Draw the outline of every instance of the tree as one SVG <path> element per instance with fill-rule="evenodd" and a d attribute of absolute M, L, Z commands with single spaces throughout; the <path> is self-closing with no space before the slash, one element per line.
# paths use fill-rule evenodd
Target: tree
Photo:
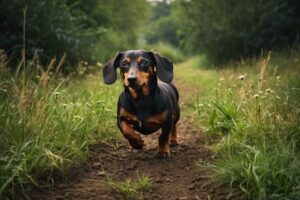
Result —
<path fill-rule="evenodd" d="M 244 57 L 248 57 L 260 54 L 262 49 L 267 50 L 275 48 L 282 48 L 299 42 L 300 24 L 300 2 L 296 0 L 261 0 L 257 1 L 251 0 L 238 1 L 230 0 L 195 0 L 185 1 L 181 0 L 177 5 L 177 9 L 180 10 L 180 27 L 179 34 L 182 39 L 181 41 L 182 45 L 187 51 L 204 53 L 216 64 L 222 64 L 231 61 L 237 60 Z"/>

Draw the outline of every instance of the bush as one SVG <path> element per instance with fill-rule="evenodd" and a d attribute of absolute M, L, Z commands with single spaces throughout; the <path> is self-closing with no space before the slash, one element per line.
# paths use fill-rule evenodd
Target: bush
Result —
<path fill-rule="evenodd" d="M 161 43 L 156 43 L 149 45 L 145 45 L 144 48 L 148 50 L 152 50 L 170 59 L 173 63 L 177 62 L 181 62 L 185 60 L 185 56 L 183 52 L 179 49 L 171 45 L 171 44 L 160 42 Z"/>

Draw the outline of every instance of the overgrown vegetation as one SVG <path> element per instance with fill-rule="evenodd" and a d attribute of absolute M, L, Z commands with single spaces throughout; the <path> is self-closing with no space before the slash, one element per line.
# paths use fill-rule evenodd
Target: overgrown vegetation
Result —
<path fill-rule="evenodd" d="M 173 3 L 177 12 L 177 24 L 181 25 L 176 29 L 182 45 L 185 50 L 194 53 L 205 53 L 211 61 L 218 65 L 234 61 L 238 61 L 243 58 L 251 57 L 260 55 L 262 51 L 267 51 L 275 49 L 280 49 L 293 46 L 295 43 L 299 43 L 300 23 L 299 19 L 300 15 L 300 3 L 296 0 L 264 0 L 258 1 L 246 0 L 242 1 L 222 0 L 192 0 L 188 1 L 180 0 Z"/>
<path fill-rule="evenodd" d="M 60 58 L 65 52 L 67 56 L 66 62 L 69 63 L 68 67 L 71 68 L 81 61 L 86 61 L 95 63 L 99 61 L 104 62 L 118 51 L 137 48 L 138 35 L 139 30 L 147 18 L 149 3 L 144 0 L 118 0 L 102 1 L 88 0 L 84 1 L 56 0 L 49 1 L 45 0 L 30 0 L 26 1 L 12 0 L 5 0 L 0 2 L 0 25 L 2 30 L 0 34 L 0 49 L 4 49 L 14 63 L 18 63 L 18 59 L 20 59 L 20 53 L 25 43 L 27 56 L 30 58 L 37 53 L 40 57 L 40 61 L 47 63 L 54 57 Z M 69 72 L 74 69 L 68 69 Z M 23 38 L 26 37 L 26 42 Z"/>
<path fill-rule="evenodd" d="M 25 63 L 20 63 L 16 72 L 10 71 L 7 67 L 7 61 L 2 53 L 0 63 L 0 173 L 0 196 L 5 194 L 13 197 L 16 191 L 21 191 L 26 194 L 29 185 L 43 186 L 40 177 L 43 176 L 43 180 L 45 185 L 52 183 L 52 172 L 59 170 L 63 172 L 70 166 L 81 161 L 80 160 L 87 153 L 88 145 L 102 141 L 109 140 L 116 140 L 118 137 L 115 127 L 115 108 L 117 97 L 120 88 L 116 87 L 105 87 L 103 82 L 98 74 L 90 75 L 86 78 L 82 77 L 87 68 L 83 65 L 78 65 L 78 71 L 67 77 L 63 77 L 60 73 L 60 69 L 61 62 L 52 61 L 45 72 L 36 59 L 26 63 L 25 72 L 23 69 Z"/>
<path fill-rule="evenodd" d="M 205 97 L 199 96 L 195 106 L 196 112 L 201 122 L 207 129 L 207 133 L 215 139 L 210 148 L 216 155 L 215 161 L 207 166 L 213 171 L 213 177 L 234 189 L 230 195 L 234 196 L 236 192 L 242 193 L 249 199 L 300 199 L 300 170 L 300 145 L 300 106 L 299 102 L 300 92 L 300 76 L 299 51 L 295 51 L 288 56 L 272 55 L 258 61 L 245 62 L 235 69 L 222 70 L 209 78 L 216 81 L 219 76 L 218 84 L 214 84 L 214 90 L 210 83 L 206 88 L 204 83 L 201 87 L 205 93 Z M 206 166 L 202 162 L 201 166 Z"/>

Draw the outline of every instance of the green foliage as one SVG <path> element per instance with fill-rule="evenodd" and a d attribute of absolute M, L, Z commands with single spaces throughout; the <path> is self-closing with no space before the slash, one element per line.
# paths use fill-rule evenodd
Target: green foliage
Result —
<path fill-rule="evenodd" d="M 0 25 L 3 31 L 0 34 L 0 49 L 4 49 L 13 61 L 17 63 L 15 58 L 19 58 L 23 47 L 24 36 L 25 40 L 26 55 L 30 58 L 37 52 L 40 56 L 41 61 L 45 63 L 49 62 L 53 57 L 61 57 L 65 52 L 67 55 L 67 62 L 74 64 L 82 60 L 90 62 L 104 61 L 109 58 L 121 49 L 128 49 L 135 48 L 137 43 L 139 29 L 147 18 L 148 14 L 148 2 L 144 0 L 126 0 L 100 1 L 92 0 L 84 1 L 56 0 L 52 1 L 42 0 L 16 1 L 18 0 L 9 1 L 5 0 L 0 2 L 0 14 L 1 20 Z M 23 26 L 25 22 L 25 36 L 23 33 Z M 23 13 L 26 7 L 26 15 Z"/>
<path fill-rule="evenodd" d="M 299 42 L 300 24 L 300 5 L 299 1 L 293 0 L 265 0 L 257 1 L 247 0 L 243 1 L 223 0 L 197 0 L 185 1 L 183 0 L 176 3 L 177 12 L 179 15 L 178 19 L 180 26 L 178 32 L 180 40 L 185 50 L 194 53 L 203 53 L 207 55 L 210 60 L 217 64 L 222 64 L 261 54 L 262 50 L 268 50 L 276 48 L 282 48 L 287 47 Z"/>
<path fill-rule="evenodd" d="M 157 43 L 149 45 L 144 45 L 144 48 L 148 50 L 152 50 L 156 52 L 157 52 L 163 56 L 167 57 L 168 58 L 173 62 L 180 62 L 184 61 L 185 57 L 182 51 L 179 49 L 175 47 L 168 43 L 164 43 L 160 42 L 161 43 Z"/>
<path fill-rule="evenodd" d="M 293 60 L 299 57 L 299 52 L 288 57 L 277 56 L 276 62 L 270 61 L 270 57 L 261 60 L 255 64 L 244 63 L 242 68 L 231 70 L 223 70 L 220 74 L 219 83 L 206 99 L 200 98 L 199 97 L 195 107 L 202 123 L 208 129 L 208 133 L 215 138 L 220 138 L 210 146 L 211 150 L 218 155 L 215 161 L 207 167 L 213 171 L 213 176 L 217 180 L 225 183 L 235 190 L 230 194 L 233 195 L 238 191 L 242 193 L 250 199 L 296 199 L 300 198 L 300 173 L 299 169 L 300 165 L 300 148 L 299 144 L 300 140 L 300 134 L 299 129 L 300 125 L 299 82 L 300 79 L 299 74 L 300 66 L 297 60 Z M 287 69 L 285 65 L 289 65 L 293 67 L 280 76 L 283 71 L 277 68 L 281 67 Z M 258 73 L 253 70 L 253 68 L 259 69 Z M 286 63 L 278 67 L 278 63 Z M 245 71 L 241 74 L 237 74 L 239 71 Z"/>
<path fill-rule="evenodd" d="M 136 180 L 126 179 L 126 180 L 122 182 L 118 182 L 111 179 L 108 180 L 108 186 L 116 191 L 125 197 L 125 199 L 137 199 L 141 192 L 147 190 L 151 186 L 151 182 L 148 176 L 144 175 L 139 175 L 137 172 L 137 178 Z"/>
<path fill-rule="evenodd" d="M 93 75 L 89 75 L 86 80 L 83 76 L 80 81 L 70 77 L 62 77 L 58 72 L 53 74 L 49 69 L 45 71 L 34 61 L 27 63 L 27 71 L 24 72 L 19 70 L 13 75 L 7 68 L 5 61 L 0 60 L 0 139 L 0 196 L 7 196 L 14 197 L 14 191 L 22 189 L 25 194 L 31 184 L 39 186 L 46 186 L 43 184 L 51 184 L 52 180 L 51 175 L 53 171 L 64 171 L 70 166 L 80 161 L 87 152 L 89 145 L 101 141 L 118 139 L 118 135 L 115 128 L 115 107 L 120 88 L 104 86 L 99 74 Z M 86 70 L 84 66 L 79 66 L 79 70 L 73 76 L 81 77 Z M 39 182 L 41 176 L 47 177 L 43 183 Z M 23 67 L 22 62 L 18 67 Z"/>
<path fill-rule="evenodd" d="M 150 44 L 154 44 L 162 42 L 165 43 L 169 43 L 173 46 L 178 47 L 179 43 L 179 39 L 177 36 L 177 30 L 179 26 L 176 20 L 176 16 L 174 12 L 172 11 L 173 9 L 173 3 L 168 3 L 168 1 L 162 1 L 160 2 L 156 2 L 152 6 L 152 16 L 149 21 L 149 22 L 145 28 L 143 35 L 146 42 Z"/>

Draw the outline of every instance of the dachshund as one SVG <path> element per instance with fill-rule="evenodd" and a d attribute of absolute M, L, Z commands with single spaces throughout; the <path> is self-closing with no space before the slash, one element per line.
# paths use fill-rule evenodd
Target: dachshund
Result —
<path fill-rule="evenodd" d="M 140 134 L 147 135 L 155 132 L 160 129 L 162 130 L 158 140 L 159 147 L 157 155 L 158 158 L 165 158 L 170 156 L 170 147 L 174 147 L 178 145 L 177 138 L 177 132 L 176 127 L 180 117 L 180 110 L 178 102 L 179 98 L 178 90 L 171 82 L 173 79 L 173 63 L 166 58 L 154 52 L 142 50 L 128 50 L 130 51 L 120 52 L 111 60 L 106 63 L 103 68 L 103 76 L 105 84 L 113 84 L 117 78 L 117 68 L 120 68 L 120 72 L 124 85 L 124 90 L 119 96 L 117 108 L 117 124 L 119 129 L 134 149 L 143 149 L 144 143 Z"/>

